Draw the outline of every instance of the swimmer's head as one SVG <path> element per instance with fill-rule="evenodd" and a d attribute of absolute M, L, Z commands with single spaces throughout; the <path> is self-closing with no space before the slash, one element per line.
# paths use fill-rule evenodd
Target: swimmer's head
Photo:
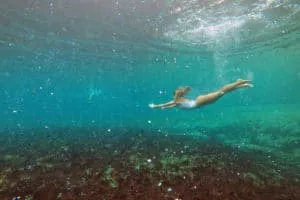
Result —
<path fill-rule="evenodd" d="M 189 86 L 183 86 L 185 87 L 180 87 L 175 90 L 174 93 L 174 99 L 177 100 L 178 100 L 186 95 L 191 89 L 191 87 Z"/>

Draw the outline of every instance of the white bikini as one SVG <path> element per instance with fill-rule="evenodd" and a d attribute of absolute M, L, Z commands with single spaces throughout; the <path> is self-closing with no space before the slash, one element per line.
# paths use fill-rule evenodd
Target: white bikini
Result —
<path fill-rule="evenodd" d="M 186 100 L 178 104 L 179 109 L 180 108 L 187 109 L 191 109 L 196 107 L 196 101 L 194 100 Z"/>

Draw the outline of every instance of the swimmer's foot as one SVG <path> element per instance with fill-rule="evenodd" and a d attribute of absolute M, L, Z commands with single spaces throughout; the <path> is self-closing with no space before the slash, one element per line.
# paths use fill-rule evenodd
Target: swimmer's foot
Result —
<path fill-rule="evenodd" d="M 245 84 L 245 87 L 248 87 L 253 88 L 255 86 L 252 84 L 247 84 L 249 83 Z"/>
<path fill-rule="evenodd" d="M 244 83 L 246 84 L 241 84 L 236 87 L 236 88 L 240 88 L 247 87 L 252 88 L 255 86 L 252 84 Z"/>
<path fill-rule="evenodd" d="M 236 79 L 238 80 L 236 82 L 239 84 L 243 84 L 251 82 L 252 80 Z"/>

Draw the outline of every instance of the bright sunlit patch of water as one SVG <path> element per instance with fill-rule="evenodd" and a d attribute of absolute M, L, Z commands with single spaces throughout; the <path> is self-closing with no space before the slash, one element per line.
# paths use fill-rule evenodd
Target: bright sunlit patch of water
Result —
<path fill-rule="evenodd" d="M 186 1 L 176 2 L 170 13 L 176 15 L 176 21 L 170 24 L 164 34 L 166 37 L 176 41 L 186 42 L 191 44 L 204 45 L 210 50 L 225 50 L 240 46 L 240 41 L 245 41 L 246 39 L 240 37 L 255 31 L 255 33 L 252 37 L 266 33 L 274 31 L 277 32 L 280 27 L 291 19 L 294 15 L 298 14 L 300 10 L 300 6 L 292 1 L 277 1 L 273 0 L 261 1 L 262 0 L 250 1 L 220 0 L 218 1 L 205 1 L 201 2 L 195 1 Z"/>
<path fill-rule="evenodd" d="M 213 54 L 215 69 L 218 79 L 223 82 L 224 72 L 224 68 L 227 64 L 227 58 L 232 50 L 241 48 L 248 44 L 252 44 L 256 42 L 260 43 L 274 36 L 272 34 L 286 34 L 288 27 L 282 27 L 294 16 L 300 11 L 299 6 L 291 1 L 279 1 L 271 0 L 263 1 L 259 0 L 253 1 L 220 0 L 216 1 L 176 1 L 170 12 L 178 18 L 174 23 L 169 24 L 168 28 L 163 35 L 169 39 L 198 46 Z"/>

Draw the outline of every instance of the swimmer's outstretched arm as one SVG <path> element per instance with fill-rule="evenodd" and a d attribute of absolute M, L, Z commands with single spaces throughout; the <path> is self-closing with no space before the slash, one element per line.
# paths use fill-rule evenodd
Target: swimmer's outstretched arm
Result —
<path fill-rule="evenodd" d="M 149 104 L 149 107 L 152 108 L 163 108 L 161 109 L 170 108 L 176 106 L 176 103 L 173 101 L 169 101 L 169 102 L 162 104 Z"/>

